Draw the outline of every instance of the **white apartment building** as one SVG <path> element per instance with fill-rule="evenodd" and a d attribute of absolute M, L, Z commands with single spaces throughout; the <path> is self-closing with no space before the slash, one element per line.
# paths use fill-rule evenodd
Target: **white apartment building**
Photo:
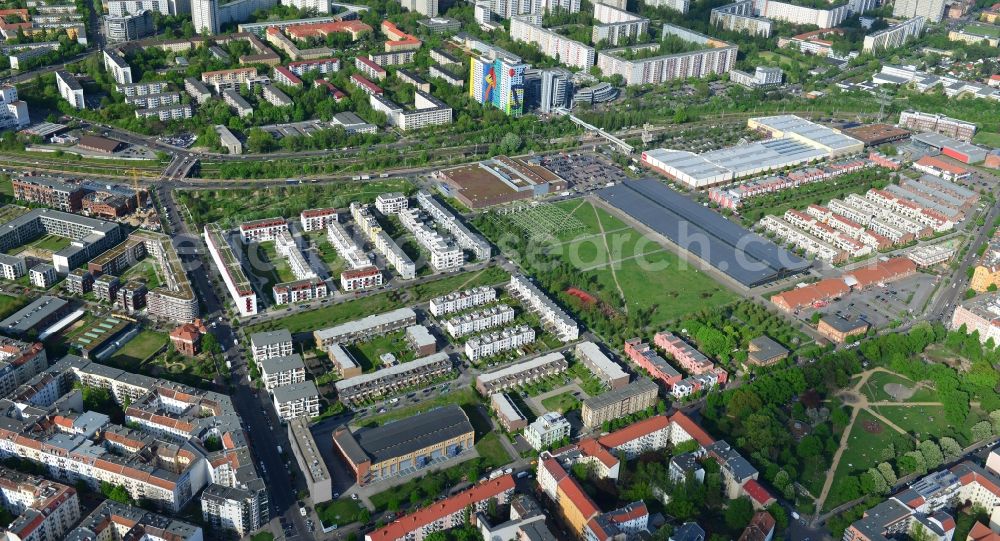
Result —
<path fill-rule="evenodd" d="M 304 381 L 277 387 L 271 390 L 275 411 L 280 419 L 285 421 L 300 417 L 316 417 L 320 414 L 319 403 L 319 393 L 313 381 Z"/>
<path fill-rule="evenodd" d="M 306 278 L 308 279 L 299 280 L 277 284 L 272 287 L 272 294 L 276 305 L 280 305 L 301 302 L 321 298 L 326 298 L 329 294 L 329 288 L 324 280 L 317 278 Z"/>
<path fill-rule="evenodd" d="M 0 129 L 22 129 L 30 124 L 30 118 L 27 103 L 18 98 L 17 89 L 11 85 L 0 85 L 0 119 Z M 59 93 L 62 95 L 62 88 Z"/>
<path fill-rule="evenodd" d="M 416 209 L 408 209 L 397 214 L 404 228 L 413 233 L 418 243 L 430 253 L 430 264 L 437 271 L 442 271 L 459 267 L 465 263 L 464 253 L 460 247 L 437 231 L 426 224 L 422 218 L 420 210 Z"/>
<path fill-rule="evenodd" d="M 897 0 L 893 5 L 893 16 L 900 17 L 914 18 L 920 16 L 931 22 L 940 22 L 943 17 L 946 3 L 945 0 Z"/>
<path fill-rule="evenodd" d="M 335 220 L 327 222 L 327 239 L 337 252 L 339 256 L 345 260 L 351 269 L 356 269 L 371 266 L 371 262 L 365 252 L 358 246 L 342 224 Z"/>
<path fill-rule="evenodd" d="M 439 5 L 438 0 L 400 0 L 401 7 L 413 12 L 419 13 L 428 17 L 436 17 L 439 13 Z"/>
<path fill-rule="evenodd" d="M 263 359 L 257 363 L 265 389 L 271 391 L 278 387 L 304 382 L 306 378 L 305 365 L 300 355 L 296 354 L 272 357 Z"/>
<path fill-rule="evenodd" d="M 921 35 L 926 23 L 926 19 L 920 15 L 890 26 L 884 29 L 865 36 L 862 51 L 875 53 L 900 47 L 912 38 L 916 39 Z"/>
<path fill-rule="evenodd" d="M 131 68 L 124 59 L 120 51 L 105 49 L 103 53 L 104 64 L 106 69 L 112 76 L 116 83 L 124 85 L 133 83 Z"/>
<path fill-rule="evenodd" d="M 490 303 L 496 300 L 497 296 L 496 290 L 488 286 L 479 286 L 479 287 L 451 293 L 447 295 L 434 298 L 429 303 L 429 309 L 432 315 L 436 317 L 478 306 Z"/>
<path fill-rule="evenodd" d="M 243 243 L 274 241 L 281 232 L 288 232 L 288 225 L 284 218 L 276 217 L 272 218 L 251 221 L 243 223 L 239 227 L 241 238 Z"/>
<path fill-rule="evenodd" d="M 520 325 L 515 327 L 508 328 L 471 338 L 465 344 L 464 351 L 469 361 L 475 361 L 481 358 L 492 356 L 502 352 L 518 348 L 531 343 L 535 341 L 535 330 L 527 325 Z"/>
<path fill-rule="evenodd" d="M 290 232 L 287 229 L 278 233 L 275 238 L 275 248 L 277 253 L 282 256 L 288 261 L 289 267 L 292 272 L 298 280 L 303 280 L 316 277 L 317 276 L 310 266 L 304 255 L 299 248 Z"/>
<path fill-rule="evenodd" d="M 569 437 L 571 429 L 570 423 L 560 414 L 556 412 L 546 412 L 525 428 L 523 434 L 525 439 L 533 449 L 540 451 L 557 443 L 564 439 Z"/>
<path fill-rule="evenodd" d="M 110 16 L 119 17 L 137 14 L 147 10 L 165 15 L 182 15 L 190 13 L 190 0 L 107 0 L 106 5 Z"/>
<path fill-rule="evenodd" d="M 250 339 L 252 356 L 255 362 L 259 362 L 268 359 L 279 357 L 286 357 L 293 354 L 293 343 L 291 333 L 286 329 L 280 329 L 280 330 L 261 332 L 251 335 Z"/>
<path fill-rule="evenodd" d="M 390 266 L 395 269 L 401 278 L 407 280 L 415 278 L 416 270 L 415 264 L 412 260 L 385 231 L 379 231 L 374 238 L 374 244 L 377 251 L 383 255 Z"/>
<path fill-rule="evenodd" d="M 335 208 L 318 208 L 316 209 L 309 209 L 305 210 L 300 213 L 300 222 L 304 232 L 320 231 L 325 230 L 330 222 L 335 222 L 339 219 Z"/>
<path fill-rule="evenodd" d="M 528 16 L 519 16 L 510 18 L 510 37 L 515 40 L 533 44 L 537 46 L 543 54 L 549 57 L 558 59 L 560 63 L 587 71 L 595 65 L 596 53 L 594 48 L 579 42 L 570 39 L 552 30 L 544 28 L 535 22 L 539 18 Z"/>
<path fill-rule="evenodd" d="M 512 275 L 508 288 L 509 292 L 520 301 L 533 313 L 539 316 L 543 325 L 547 327 L 564 342 L 571 342 L 579 339 L 579 327 L 574 320 L 526 277 L 522 275 Z"/>
<path fill-rule="evenodd" d="M 224 101 L 234 109 L 239 117 L 244 118 L 253 115 L 253 107 L 240 95 L 238 91 L 232 88 L 225 88 L 221 93 Z"/>
<path fill-rule="evenodd" d="M 409 200 L 404 194 L 396 192 L 378 194 L 375 201 L 375 206 L 378 211 L 384 215 L 391 215 L 407 209 L 409 205 Z"/>
<path fill-rule="evenodd" d="M 457 338 L 488 329 L 498 327 L 513 321 L 515 316 L 515 309 L 503 304 L 502 304 L 448 319 L 444 324 L 447 331 L 452 337 Z"/>
<path fill-rule="evenodd" d="M 26 272 L 26 266 L 24 258 L 19 256 L 14 256 L 6 254 L 0 254 L 0 276 L 4 279 L 13 281 L 23 276 Z"/>
<path fill-rule="evenodd" d="M 54 284 L 57 278 L 57 274 L 55 268 L 51 265 L 43 263 L 36 265 L 29 270 L 29 279 L 31 284 L 37 287 L 48 289 L 52 285 Z"/>
<path fill-rule="evenodd" d="M 82 87 L 79 83 L 75 76 L 63 70 L 57 70 L 55 73 L 57 88 L 62 98 L 68 102 L 75 108 L 79 110 L 85 109 L 84 92 Z"/>
<path fill-rule="evenodd" d="M 445 229 L 453 236 L 460 247 L 474 253 L 477 260 L 488 260 L 492 254 L 491 247 L 487 240 L 467 227 L 457 216 L 439 202 L 427 190 L 419 190 L 416 199 L 420 207 L 431 216 L 437 225 Z"/>
<path fill-rule="evenodd" d="M 226 239 L 225 234 L 219 225 L 211 222 L 204 227 L 204 236 L 209 252 L 223 279 L 240 315 L 245 316 L 256 314 L 258 309 L 256 295 L 241 265 L 241 260 L 236 255 Z"/>

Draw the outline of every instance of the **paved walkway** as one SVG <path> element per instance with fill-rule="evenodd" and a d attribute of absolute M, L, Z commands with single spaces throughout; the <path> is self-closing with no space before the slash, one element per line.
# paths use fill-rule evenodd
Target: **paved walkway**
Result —
<path fill-rule="evenodd" d="M 857 382 L 851 387 L 840 392 L 838 396 L 845 405 L 852 408 L 851 417 L 840 439 L 839 446 L 832 459 L 830 467 L 825 477 L 824 484 L 819 496 L 816 500 L 816 510 L 814 516 L 814 521 L 818 518 L 832 486 L 841 459 L 849 444 L 849 439 L 858 416 L 861 411 L 865 411 L 883 423 L 899 433 L 906 435 L 906 431 L 872 408 L 877 407 L 904 407 L 941 406 L 941 402 L 869 401 L 868 397 L 863 391 L 870 377 L 877 372 L 896 373 L 881 367 L 877 367 L 862 372 Z M 917 387 L 924 386 L 919 381 Z"/>

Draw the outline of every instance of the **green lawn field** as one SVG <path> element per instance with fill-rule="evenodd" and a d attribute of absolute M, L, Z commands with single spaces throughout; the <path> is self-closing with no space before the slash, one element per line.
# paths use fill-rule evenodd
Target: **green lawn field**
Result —
<path fill-rule="evenodd" d="M 860 411 L 849 437 L 848 446 L 841 458 L 835 476 L 830 493 L 824 504 L 825 509 L 831 509 L 844 502 L 837 495 L 838 479 L 843 478 L 848 475 L 856 475 L 878 465 L 883 460 L 879 452 L 889 445 L 897 432 L 882 423 L 878 423 L 881 430 L 877 433 L 868 432 L 865 427 L 867 422 L 877 422 L 876 418 L 866 411 Z"/>
<path fill-rule="evenodd" d="M 167 334 L 148 330 L 143 330 L 110 357 L 111 364 L 122 367 L 129 366 L 133 366 L 137 367 L 167 343 L 168 339 Z"/>
<path fill-rule="evenodd" d="M 885 372 L 875 372 L 869 378 L 863 391 L 870 401 L 897 401 L 884 390 L 885 384 L 895 383 L 903 385 L 908 388 L 913 389 L 916 384 L 912 381 L 902 376 L 896 374 Z M 916 389 L 913 395 L 909 398 L 899 403 L 912 402 L 930 402 L 937 401 L 933 391 L 925 387 L 921 387 Z"/>
<path fill-rule="evenodd" d="M 973 142 L 979 144 L 996 148 L 1000 148 L 1000 133 L 980 131 L 974 136 Z"/>
<path fill-rule="evenodd" d="M 547 411 L 554 411 L 564 413 L 580 407 L 580 400 L 575 397 L 572 393 L 568 392 L 553 396 L 552 396 L 541 401 Z"/>

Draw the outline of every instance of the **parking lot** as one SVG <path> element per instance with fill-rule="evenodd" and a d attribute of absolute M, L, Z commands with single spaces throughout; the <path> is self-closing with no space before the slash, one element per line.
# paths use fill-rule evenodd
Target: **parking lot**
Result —
<path fill-rule="evenodd" d="M 578 191 L 588 191 L 602 187 L 610 182 L 622 182 L 628 178 L 625 172 L 620 168 L 595 155 L 574 153 L 549 156 L 542 158 L 541 165 L 566 180 L 571 188 Z"/>
<path fill-rule="evenodd" d="M 876 328 L 885 328 L 894 320 L 905 321 L 920 314 L 940 277 L 919 273 L 906 279 L 887 284 L 883 287 L 874 287 L 867 290 L 851 293 L 822 307 L 806 311 L 800 311 L 799 316 L 807 321 L 814 312 L 830 315 L 839 315 L 848 319 L 863 319 Z"/>

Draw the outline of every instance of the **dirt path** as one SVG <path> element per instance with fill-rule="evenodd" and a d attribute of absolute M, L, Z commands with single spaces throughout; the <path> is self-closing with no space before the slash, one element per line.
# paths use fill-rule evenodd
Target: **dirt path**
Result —
<path fill-rule="evenodd" d="M 597 207 L 592 206 L 606 252 L 608 256 L 610 266 L 608 267 L 611 272 L 612 277 L 621 300 L 622 310 L 627 316 L 628 312 L 628 303 L 622 288 L 620 285 L 614 265 L 611 260 L 611 252 L 610 247 L 607 242 L 607 236 L 603 224 L 597 211 Z"/>
<path fill-rule="evenodd" d="M 906 407 L 941 406 L 940 402 L 916 402 L 870 401 L 863 391 L 868 385 L 870 377 L 877 372 L 895 373 L 882 367 L 877 367 L 862 372 L 857 382 L 851 387 L 840 392 L 839 396 L 845 405 L 852 408 L 850 420 L 841 437 L 839 446 L 832 459 L 830 467 L 825 477 L 824 484 L 819 496 L 816 500 L 816 510 L 814 516 L 814 521 L 822 511 L 831 488 L 841 459 L 849 443 L 849 439 L 856 420 L 861 411 L 866 411 L 881 422 L 901 434 L 908 433 L 872 407 Z"/>

